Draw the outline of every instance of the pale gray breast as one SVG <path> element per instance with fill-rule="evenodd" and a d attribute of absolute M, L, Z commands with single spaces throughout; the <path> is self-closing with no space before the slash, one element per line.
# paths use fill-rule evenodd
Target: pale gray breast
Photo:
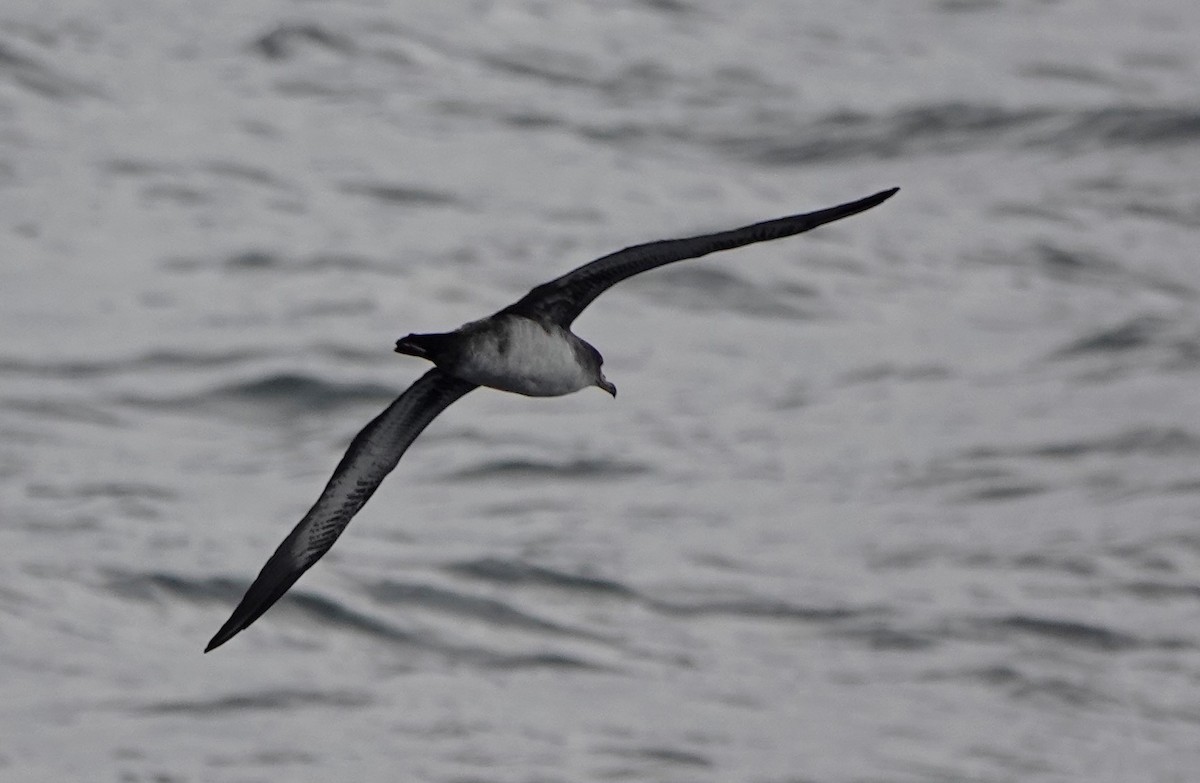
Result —
<path fill-rule="evenodd" d="M 587 387 L 595 383 L 595 367 L 583 358 L 588 355 L 587 347 L 575 335 L 553 324 L 543 324 L 521 316 L 502 315 L 465 325 L 462 329 L 464 344 L 451 371 L 458 377 L 481 385 L 530 396 L 561 396 Z"/>

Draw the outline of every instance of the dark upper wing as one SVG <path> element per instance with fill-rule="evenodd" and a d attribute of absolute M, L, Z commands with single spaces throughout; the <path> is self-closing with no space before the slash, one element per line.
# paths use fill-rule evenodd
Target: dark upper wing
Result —
<path fill-rule="evenodd" d="M 328 551 L 352 518 L 367 501 L 421 431 L 446 407 L 477 386 L 450 376 L 435 368 L 424 375 L 356 435 L 318 500 L 275 551 L 230 617 L 208 644 L 205 653 L 219 646 L 247 627 L 279 599 L 301 575 Z"/>
<path fill-rule="evenodd" d="M 728 231 L 688 238 L 657 241 L 629 247 L 593 261 L 533 289 L 520 300 L 501 311 L 539 319 L 546 318 L 566 328 L 600 294 L 615 284 L 636 274 L 664 265 L 746 245 L 791 236 L 872 208 L 894 195 L 900 188 L 893 188 L 856 201 L 813 212 L 780 218 Z"/>

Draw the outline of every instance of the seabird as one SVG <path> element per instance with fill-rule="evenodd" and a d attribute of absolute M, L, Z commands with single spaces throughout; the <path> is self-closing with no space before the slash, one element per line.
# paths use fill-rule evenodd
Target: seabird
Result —
<path fill-rule="evenodd" d="M 318 500 L 273 553 L 232 614 L 207 645 L 205 653 L 225 643 L 269 609 L 332 545 L 423 429 L 445 408 L 480 385 L 534 397 L 562 396 L 594 385 L 616 397 L 616 387 L 603 376 L 601 353 L 570 330 L 573 322 L 598 295 L 622 280 L 663 265 L 752 244 L 792 236 L 875 207 L 899 191 L 896 187 L 853 202 L 804 214 L 788 216 L 722 232 L 632 246 L 593 261 L 537 287 L 515 303 L 490 316 L 445 333 L 410 334 L 396 341 L 395 352 L 428 359 L 435 365 L 366 426 L 353 439 Z"/>

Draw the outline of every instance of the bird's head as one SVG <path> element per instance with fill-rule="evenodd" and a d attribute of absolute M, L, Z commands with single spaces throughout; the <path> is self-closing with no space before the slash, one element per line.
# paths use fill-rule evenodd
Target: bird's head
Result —
<path fill-rule="evenodd" d="M 611 395 L 614 399 L 617 394 L 616 386 L 605 378 L 602 372 L 597 369 L 597 379 L 595 385 Z"/>
<path fill-rule="evenodd" d="M 585 350 L 581 351 L 577 350 L 577 355 L 581 354 L 581 363 L 591 368 L 594 375 L 593 385 L 600 388 L 615 398 L 617 393 L 616 386 L 607 380 L 602 371 L 603 358 L 599 351 L 585 341 L 580 339 L 577 344 Z"/>

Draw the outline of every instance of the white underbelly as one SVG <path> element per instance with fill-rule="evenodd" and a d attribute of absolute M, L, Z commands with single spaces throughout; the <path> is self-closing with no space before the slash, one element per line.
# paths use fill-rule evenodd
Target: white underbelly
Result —
<path fill-rule="evenodd" d="M 589 371 L 580 365 L 573 342 L 576 338 L 560 328 L 551 327 L 549 331 L 540 324 L 518 316 L 507 316 L 494 325 L 498 328 L 483 329 L 472 334 L 454 369 L 454 374 L 473 383 L 529 396 L 548 397 L 569 394 L 594 384 L 595 379 Z"/>

